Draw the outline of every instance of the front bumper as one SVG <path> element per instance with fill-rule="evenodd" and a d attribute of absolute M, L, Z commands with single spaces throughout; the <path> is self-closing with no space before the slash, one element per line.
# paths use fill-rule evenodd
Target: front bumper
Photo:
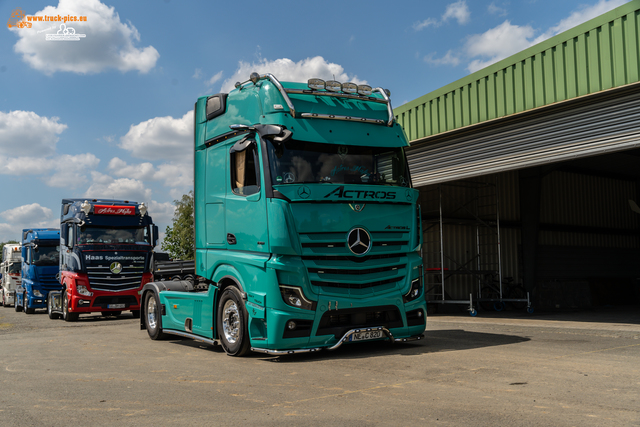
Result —
<path fill-rule="evenodd" d="M 138 296 L 139 289 L 117 292 L 92 291 L 93 295 L 89 296 L 81 295 L 74 292 L 71 296 L 70 301 L 70 312 L 79 313 L 85 313 L 109 311 L 140 310 L 139 294 Z"/>
<path fill-rule="evenodd" d="M 255 352 L 264 353 L 271 355 L 278 355 L 295 354 L 319 351 L 323 349 L 331 350 L 335 350 L 340 347 L 345 343 L 349 342 L 354 335 L 369 332 L 381 331 L 389 342 L 408 342 L 422 339 L 425 335 L 421 334 L 405 338 L 395 338 L 389 329 L 382 327 L 375 327 L 373 328 L 363 328 L 365 329 L 358 328 L 350 330 L 334 345 L 330 347 L 322 347 L 288 350 L 272 350 L 264 348 L 252 347 L 251 350 Z"/>

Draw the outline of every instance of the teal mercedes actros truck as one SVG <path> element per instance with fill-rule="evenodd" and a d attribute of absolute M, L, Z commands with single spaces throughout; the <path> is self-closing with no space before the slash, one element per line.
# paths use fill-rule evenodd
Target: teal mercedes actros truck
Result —
<path fill-rule="evenodd" d="M 274 75 L 254 73 L 230 92 L 199 98 L 195 105 L 195 187 L 196 281 L 160 281 L 148 283 L 142 288 L 141 325 L 153 340 L 172 334 L 221 345 L 228 355 L 240 356 L 252 351 L 276 355 L 336 349 L 344 343 L 368 340 L 409 341 L 422 338 L 426 325 L 426 304 L 424 295 L 418 191 L 412 188 L 404 148 L 409 145 L 401 127 L 395 122 L 387 90 L 363 85 L 311 79 L 307 84 L 280 82 Z"/>

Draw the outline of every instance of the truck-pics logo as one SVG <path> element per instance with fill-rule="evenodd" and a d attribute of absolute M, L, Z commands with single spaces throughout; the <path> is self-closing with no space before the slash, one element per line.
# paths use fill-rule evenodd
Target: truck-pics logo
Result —
<path fill-rule="evenodd" d="M 392 200 L 396 198 L 396 193 L 394 192 L 379 191 L 365 190 L 345 190 L 344 186 L 340 186 L 323 197 L 328 198 L 333 195 L 339 198 L 350 199 L 356 198 L 373 199 L 383 199 Z"/>
<path fill-rule="evenodd" d="M 86 37 L 86 34 L 76 34 L 75 29 L 71 27 L 67 27 L 66 24 L 60 24 L 60 28 L 56 34 L 46 34 L 46 41 L 78 41 L 82 38 Z"/>

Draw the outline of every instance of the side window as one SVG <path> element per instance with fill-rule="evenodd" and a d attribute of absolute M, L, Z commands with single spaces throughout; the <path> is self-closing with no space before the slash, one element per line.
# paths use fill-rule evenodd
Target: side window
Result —
<path fill-rule="evenodd" d="M 230 156 L 231 184 L 233 192 L 238 195 L 247 196 L 253 194 L 258 193 L 260 189 L 259 185 L 260 181 L 259 174 L 257 149 L 255 142 L 241 151 L 231 151 Z"/>

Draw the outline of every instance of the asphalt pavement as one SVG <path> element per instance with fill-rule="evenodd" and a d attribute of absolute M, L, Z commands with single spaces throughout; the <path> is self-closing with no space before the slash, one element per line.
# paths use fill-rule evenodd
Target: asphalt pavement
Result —
<path fill-rule="evenodd" d="M 424 341 L 399 345 L 376 341 L 342 346 L 336 351 L 278 357 L 256 354 L 243 358 L 227 357 L 221 349 L 186 339 L 152 341 L 128 312 L 117 318 L 82 316 L 74 323 L 48 319 L 43 310 L 29 316 L 0 306 L 0 426 L 137 425 L 216 425 L 234 423 L 259 426 L 284 425 L 420 425 L 613 426 L 640 426 L 640 307 L 618 308 L 573 313 L 529 314 L 517 312 L 483 313 L 473 318 L 463 314 L 430 316 Z"/>

